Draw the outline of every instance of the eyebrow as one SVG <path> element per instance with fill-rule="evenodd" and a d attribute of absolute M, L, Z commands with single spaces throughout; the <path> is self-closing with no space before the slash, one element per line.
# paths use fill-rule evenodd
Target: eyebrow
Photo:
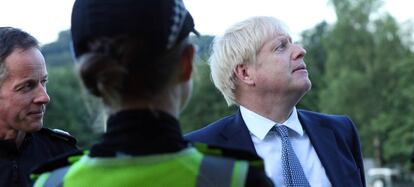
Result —
<path fill-rule="evenodd" d="M 271 44 L 275 46 L 279 45 L 279 43 L 284 43 L 282 42 L 286 40 L 289 41 L 291 44 L 292 42 L 292 38 L 289 36 L 284 35 L 280 35 L 276 37 L 275 37 L 271 43 Z"/>
<path fill-rule="evenodd" d="M 16 87 L 27 82 L 35 80 L 36 79 L 34 79 L 30 77 L 25 77 L 27 78 L 21 79 L 23 80 L 19 82 L 14 86 Z M 46 74 L 42 77 L 40 78 L 42 79 L 48 79 L 48 74 Z"/>
<path fill-rule="evenodd" d="M 276 37 L 278 39 L 285 40 L 285 39 L 292 43 L 292 39 L 291 36 L 285 35 L 280 35 Z"/>

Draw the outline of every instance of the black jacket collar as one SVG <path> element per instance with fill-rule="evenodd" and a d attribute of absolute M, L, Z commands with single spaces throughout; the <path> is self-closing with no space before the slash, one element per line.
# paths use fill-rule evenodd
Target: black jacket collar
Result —
<path fill-rule="evenodd" d="M 117 154 L 140 155 L 157 154 L 175 152 L 185 148 L 187 145 L 182 136 L 178 120 L 172 116 L 162 111 L 145 109 L 133 109 L 119 112 L 109 117 L 107 124 L 107 131 L 103 136 L 100 142 L 92 147 L 90 155 L 104 157 L 116 156 Z"/>

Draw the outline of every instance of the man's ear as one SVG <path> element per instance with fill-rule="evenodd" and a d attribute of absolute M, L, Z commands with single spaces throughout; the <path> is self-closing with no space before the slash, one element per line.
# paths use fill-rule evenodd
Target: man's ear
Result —
<path fill-rule="evenodd" d="M 244 82 L 245 84 L 252 85 L 254 84 L 254 79 L 253 81 L 252 77 L 249 72 L 249 68 L 252 68 L 249 65 L 245 64 L 238 64 L 234 70 L 234 73 L 237 78 L 240 82 Z"/>
<path fill-rule="evenodd" d="M 180 60 L 181 66 L 181 70 L 180 81 L 186 81 L 190 80 L 192 72 L 193 66 L 193 58 L 195 53 L 195 49 L 193 45 L 191 44 L 187 46 L 186 46 L 182 53 Z"/>

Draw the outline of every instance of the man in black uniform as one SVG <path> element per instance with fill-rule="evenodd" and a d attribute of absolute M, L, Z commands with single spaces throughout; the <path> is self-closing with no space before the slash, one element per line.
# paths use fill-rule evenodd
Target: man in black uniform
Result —
<path fill-rule="evenodd" d="M 47 73 L 44 58 L 39 49 L 38 43 L 36 39 L 27 33 L 18 29 L 9 27 L 0 27 L 0 187 L 23 186 L 31 186 L 33 182 L 30 180 L 29 175 L 33 168 L 39 164 L 63 153 L 77 149 L 75 139 L 62 131 L 42 128 L 45 108 L 50 99 L 46 91 Z"/>

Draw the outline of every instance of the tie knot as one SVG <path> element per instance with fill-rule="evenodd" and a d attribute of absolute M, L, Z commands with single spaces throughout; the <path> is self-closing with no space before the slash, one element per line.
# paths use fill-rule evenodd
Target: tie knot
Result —
<path fill-rule="evenodd" d="M 278 125 L 280 126 L 275 126 L 274 129 L 278 132 L 281 137 L 288 137 L 288 131 L 287 127 L 283 125 Z"/>

